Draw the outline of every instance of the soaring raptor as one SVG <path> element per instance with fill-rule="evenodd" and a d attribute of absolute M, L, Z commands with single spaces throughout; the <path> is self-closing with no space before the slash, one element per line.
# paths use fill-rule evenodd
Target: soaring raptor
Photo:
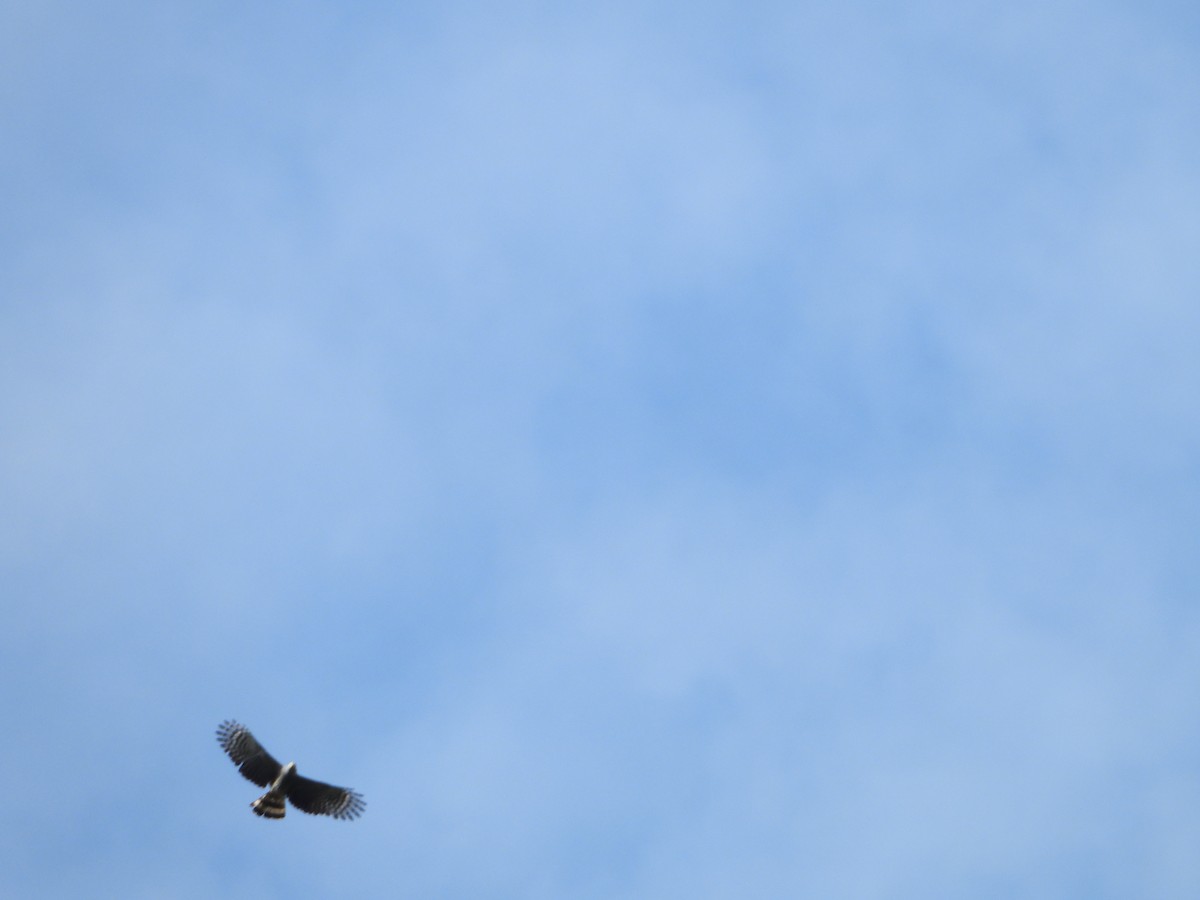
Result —
<path fill-rule="evenodd" d="M 331 816 L 337 819 L 356 819 L 365 809 L 365 802 L 361 795 L 352 790 L 316 781 L 297 774 L 294 761 L 282 766 L 261 746 L 248 729 L 235 721 L 227 720 L 218 727 L 216 734 L 219 743 L 245 777 L 258 786 L 268 788 L 267 792 L 250 805 L 254 813 L 267 818 L 280 819 L 285 816 L 285 797 L 297 808 L 306 813 Z"/>

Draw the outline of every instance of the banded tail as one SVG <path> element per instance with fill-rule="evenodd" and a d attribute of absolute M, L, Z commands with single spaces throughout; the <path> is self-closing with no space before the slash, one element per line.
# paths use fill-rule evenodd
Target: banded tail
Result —
<path fill-rule="evenodd" d="M 251 808 L 256 815 L 273 819 L 280 819 L 284 818 L 286 811 L 284 794 L 282 790 L 272 789 L 251 803 Z"/>

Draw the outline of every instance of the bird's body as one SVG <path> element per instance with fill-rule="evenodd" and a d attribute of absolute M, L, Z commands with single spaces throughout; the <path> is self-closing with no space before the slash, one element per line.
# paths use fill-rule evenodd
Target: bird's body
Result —
<path fill-rule="evenodd" d="M 364 811 L 366 804 L 361 795 L 354 791 L 312 780 L 297 774 L 294 761 L 282 766 L 263 748 L 246 728 L 235 721 L 227 720 L 217 728 L 217 740 L 245 777 L 258 786 L 268 788 L 267 792 L 250 805 L 254 813 L 265 818 L 281 819 L 286 813 L 285 798 L 300 810 L 310 814 L 327 815 L 340 819 L 355 819 Z"/>
<path fill-rule="evenodd" d="M 287 783 L 292 775 L 294 775 L 296 767 L 294 762 L 290 762 L 282 768 L 278 776 L 264 795 L 252 802 L 251 807 L 256 814 L 268 818 L 283 818 L 286 813 L 285 799 Z"/>

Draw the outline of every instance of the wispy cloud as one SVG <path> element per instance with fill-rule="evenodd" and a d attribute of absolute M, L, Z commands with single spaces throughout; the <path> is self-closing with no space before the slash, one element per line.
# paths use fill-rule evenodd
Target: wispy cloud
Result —
<path fill-rule="evenodd" d="M 99 15 L 64 4 L 5 11 L 0 182 L 9 198 L 0 225 L 0 572 L 7 587 L 0 652 L 19 677 L 0 704 L 12 733 L 0 757 L 17 779 L 3 835 L 20 861 L 0 875 L 9 894 L 88 893 L 101 883 L 131 895 L 735 896 L 1192 896 L 1196 885 L 1195 654 L 1196 343 L 1197 120 L 1186 93 L 1198 63 L 1182 12 L 1056 5 L 974 9 L 932 3 L 899 15 L 878 5 L 745 8 L 614 5 L 601 10 L 151 10 L 134 3 Z M 253 798 L 212 745 L 211 727 L 239 715 L 279 754 L 366 792 L 371 808 L 351 829 L 294 816 L 270 833 L 240 805 Z"/>

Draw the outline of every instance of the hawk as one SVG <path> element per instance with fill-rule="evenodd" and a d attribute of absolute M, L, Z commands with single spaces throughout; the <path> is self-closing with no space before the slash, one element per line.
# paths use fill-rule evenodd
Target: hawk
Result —
<path fill-rule="evenodd" d="M 316 781 L 297 774 L 294 761 L 282 766 L 261 746 L 248 729 L 232 719 L 220 724 L 216 732 L 217 740 L 245 778 L 259 786 L 268 788 L 267 792 L 250 805 L 254 813 L 265 818 L 280 819 L 285 816 L 285 796 L 298 810 L 315 815 L 328 815 L 338 819 L 356 819 L 365 809 L 365 801 L 361 795 L 352 790 Z"/>

